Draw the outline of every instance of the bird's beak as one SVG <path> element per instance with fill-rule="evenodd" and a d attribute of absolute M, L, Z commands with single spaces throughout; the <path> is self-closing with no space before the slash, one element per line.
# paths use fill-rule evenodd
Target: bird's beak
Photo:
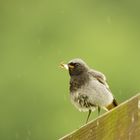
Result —
<path fill-rule="evenodd" d="M 69 64 L 65 64 L 61 63 L 60 66 L 61 68 L 65 68 L 67 71 L 69 68 L 73 69 L 75 67 Z"/>
<path fill-rule="evenodd" d="M 61 68 L 65 68 L 67 71 L 69 68 L 67 64 L 65 64 L 61 63 L 60 66 Z"/>

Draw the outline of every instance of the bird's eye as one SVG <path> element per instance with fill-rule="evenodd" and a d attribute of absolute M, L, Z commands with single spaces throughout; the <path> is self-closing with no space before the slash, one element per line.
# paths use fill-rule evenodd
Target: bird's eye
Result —
<path fill-rule="evenodd" d="M 68 64 L 71 66 L 76 67 L 77 67 L 81 64 L 77 63 L 74 63 L 72 62 Z"/>
<path fill-rule="evenodd" d="M 75 63 L 75 66 L 79 66 L 80 64 L 79 63 Z"/>

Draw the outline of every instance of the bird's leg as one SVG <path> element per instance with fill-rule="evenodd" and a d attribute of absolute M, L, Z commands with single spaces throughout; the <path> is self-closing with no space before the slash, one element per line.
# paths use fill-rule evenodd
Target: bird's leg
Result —
<path fill-rule="evenodd" d="M 87 117 L 86 122 L 87 123 L 91 113 L 91 109 L 89 109 L 89 112 Z"/>
<path fill-rule="evenodd" d="M 98 106 L 98 117 L 100 114 L 101 108 Z"/>

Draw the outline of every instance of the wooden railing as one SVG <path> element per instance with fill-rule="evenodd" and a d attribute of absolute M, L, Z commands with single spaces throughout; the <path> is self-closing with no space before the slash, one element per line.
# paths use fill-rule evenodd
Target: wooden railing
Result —
<path fill-rule="evenodd" d="M 140 94 L 137 94 L 137 95 L 119 105 L 119 106 L 108 112 L 100 116 L 95 120 L 94 120 L 83 126 L 79 129 L 61 138 L 60 140 L 140 140 Z"/>

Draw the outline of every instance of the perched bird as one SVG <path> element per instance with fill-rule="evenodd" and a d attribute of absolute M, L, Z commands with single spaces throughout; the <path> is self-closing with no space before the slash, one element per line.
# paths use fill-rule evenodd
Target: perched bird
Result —
<path fill-rule="evenodd" d="M 87 111 L 89 112 L 87 117 L 86 122 L 87 123 L 91 113 L 91 111 L 94 111 L 97 107 L 98 109 L 98 116 L 100 112 L 101 107 L 102 108 L 108 111 L 109 110 L 110 110 L 118 105 L 110 90 L 108 85 L 106 81 L 106 78 L 104 74 L 100 72 L 89 68 L 89 67 L 83 60 L 76 58 L 78 59 L 74 59 L 68 62 L 68 64 L 61 64 L 61 67 L 65 68 L 69 71 L 70 79 L 70 94 L 71 100 L 72 102 L 79 111 Z"/>

